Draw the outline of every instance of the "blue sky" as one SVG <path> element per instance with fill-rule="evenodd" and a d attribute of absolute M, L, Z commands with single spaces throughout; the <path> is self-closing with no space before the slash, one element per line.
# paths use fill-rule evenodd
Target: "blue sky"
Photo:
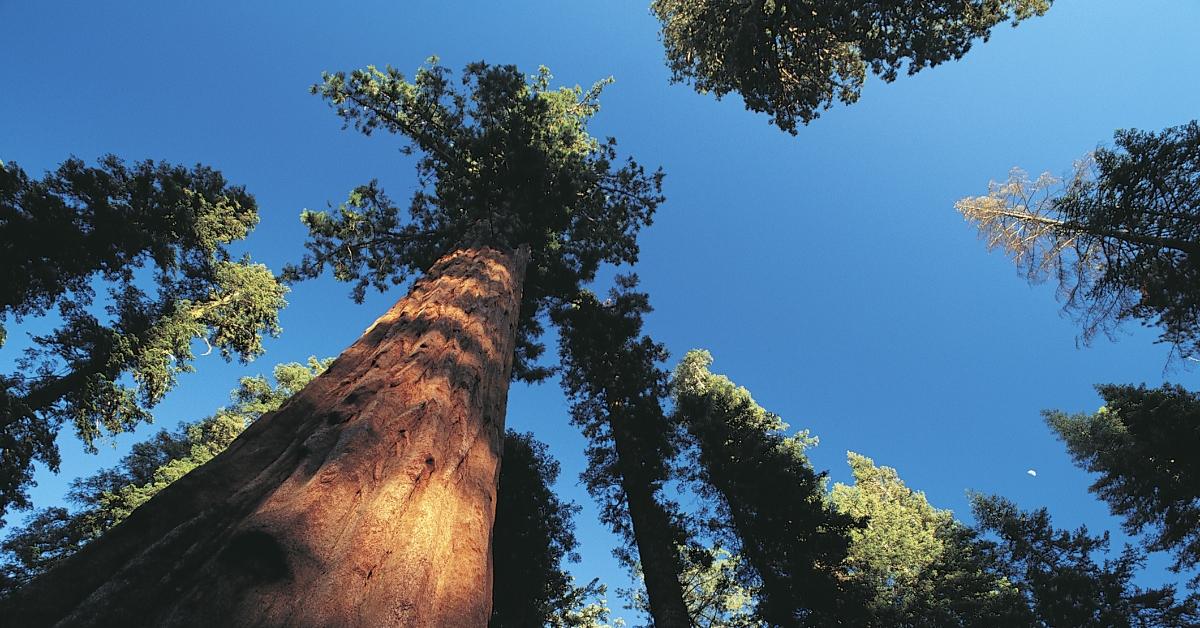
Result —
<path fill-rule="evenodd" d="M 473 60 L 516 64 L 529 72 L 547 64 L 560 84 L 584 84 L 613 75 L 592 131 L 617 137 L 621 151 L 665 170 L 667 202 L 642 240 L 641 276 L 655 306 L 647 330 L 678 358 L 689 348 L 708 347 L 716 358 L 713 368 L 749 388 L 762 404 L 822 439 L 811 459 L 836 480 L 848 480 L 845 451 L 854 450 L 892 467 L 936 504 L 966 516 L 965 489 L 1002 493 L 1025 507 L 1048 506 L 1059 525 L 1117 528 L 1038 416 L 1041 409 L 1094 410 L 1100 403 L 1092 384 L 1175 381 L 1197 389 L 1196 371 L 1165 371 L 1167 351 L 1150 331 L 1129 327 L 1116 338 L 1078 349 L 1074 324 L 1060 315 L 1051 286 L 1028 286 L 1002 256 L 988 253 L 951 206 L 962 196 L 982 193 L 1013 166 L 1061 173 L 1120 128 L 1158 129 L 1187 122 L 1199 112 L 1200 4 L 1183 1 L 1059 0 L 1047 15 L 1014 29 L 1002 27 L 963 59 L 889 84 L 869 80 L 859 104 L 829 111 L 795 137 L 780 132 L 733 97 L 718 101 L 670 83 L 647 0 L 552 0 L 521 2 L 360 2 L 351 11 L 316 2 L 0 2 L 0 50 L 7 62 L 0 102 L 0 156 L 37 175 L 72 155 L 91 161 L 103 154 L 213 165 L 257 196 L 263 220 L 245 248 L 275 270 L 302 255 L 299 210 L 339 203 L 353 186 L 377 177 L 394 198 L 404 198 L 416 185 L 412 165 L 396 138 L 347 133 L 324 103 L 306 92 L 324 71 L 390 64 L 410 73 L 431 53 L 455 69 Z M 281 319 L 285 332 L 254 365 L 225 364 L 211 355 L 156 409 L 157 422 L 89 457 L 71 437 L 62 438 L 63 474 L 40 473 L 33 495 L 39 506 L 55 504 L 71 478 L 114 463 L 130 443 L 161 427 L 200 417 L 225 402 L 239 375 L 268 372 L 274 363 L 338 354 L 403 292 L 399 290 L 353 305 L 346 287 L 325 278 L 296 286 Z M 585 506 L 578 523 L 584 558 L 576 573 L 626 585 L 608 552 L 613 543 L 578 481 L 583 449 L 556 383 L 511 389 L 509 426 L 535 432 L 562 462 L 561 492 Z M 0 366 L 9 370 L 24 330 L 12 327 Z"/>

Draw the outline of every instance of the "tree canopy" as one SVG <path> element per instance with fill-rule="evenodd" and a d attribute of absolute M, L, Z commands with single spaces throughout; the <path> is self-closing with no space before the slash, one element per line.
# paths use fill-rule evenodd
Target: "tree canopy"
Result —
<path fill-rule="evenodd" d="M 550 88 L 551 73 L 543 66 L 535 76 L 525 76 L 515 67 L 472 63 L 463 70 L 460 89 L 434 57 L 408 81 L 398 70 L 373 68 L 324 75 L 323 82 L 311 88 L 332 106 L 345 123 L 368 135 L 380 129 L 407 137 L 406 151 L 416 153 L 419 185 L 405 212 L 390 199 L 376 180 L 359 187 L 333 212 L 305 211 L 301 218 L 309 229 L 308 254 L 284 273 L 291 279 L 314 277 L 330 266 L 336 279 L 354 282 L 353 297 L 360 302 L 369 286 L 383 291 L 428 268 L 433 262 L 456 247 L 480 244 L 510 249 L 528 245 L 531 258 L 524 290 L 514 376 L 537 380 L 549 372 L 532 364 L 544 349 L 536 340 L 542 329 L 538 315 L 591 280 L 602 263 L 634 263 L 638 255 L 636 236 L 661 202 L 662 171 L 649 173 L 632 158 L 617 164 L 616 142 L 612 138 L 602 141 L 587 134 L 587 123 L 599 109 L 598 99 L 606 80 L 585 91 L 580 88 Z"/>
<path fill-rule="evenodd" d="M 1166 385 L 1151 390 L 1144 386 L 1107 385 L 1097 387 L 1105 405 L 1094 414 L 1071 414 L 1055 411 L 1045 413 L 1046 421 L 1064 443 L 1078 466 L 1099 475 L 1090 490 L 1106 502 L 1115 514 L 1124 518 L 1124 528 L 1131 534 L 1150 533 L 1148 548 L 1154 551 L 1174 551 L 1176 557 L 1175 570 L 1190 568 L 1200 564 L 1200 455 L 1200 396 L 1178 386 Z"/>
<path fill-rule="evenodd" d="M 849 104 L 858 100 L 868 71 L 891 83 L 903 69 L 909 74 L 964 56 L 976 40 L 986 40 L 994 26 L 1006 21 L 1014 24 L 1045 12 L 1054 0 L 940 0 L 914 3 L 847 0 L 654 0 L 650 6 L 662 23 L 661 35 L 673 80 L 690 83 L 701 93 L 712 93 L 719 98 L 734 91 L 740 94 L 749 110 L 770 114 L 772 124 L 795 135 L 798 124 L 808 124 L 836 101 Z"/>
<path fill-rule="evenodd" d="M 128 164 L 110 154 L 93 167 L 71 158 L 37 181 L 12 162 L 0 168 L 0 294 L 0 345 L 5 339 L 4 323 L 32 317 L 57 316 L 58 326 L 31 339 L 31 345 L 18 363 L 20 372 L 0 376 L 0 521 L 10 507 L 28 507 L 27 491 L 35 460 L 57 471 L 60 456 L 54 440 L 62 424 L 69 423 L 90 452 L 99 436 L 124 432 L 151 418 L 149 411 L 175 383 L 177 374 L 193 370 L 193 342 L 200 339 L 227 359 L 250 360 L 263 352 L 262 335 L 279 333 L 278 316 L 286 290 L 265 266 L 234 256 L 229 245 L 246 237 L 258 220 L 256 200 L 241 187 L 229 184 L 219 172 L 201 164 L 191 168 L 151 161 Z"/>
<path fill-rule="evenodd" d="M 988 195 L 961 199 L 955 206 L 978 229 L 990 249 L 1002 249 L 1031 281 L 1056 280 L 1066 310 L 1081 322 L 1085 341 L 1129 319 L 1160 327 L 1160 340 L 1172 344 L 1185 359 L 1200 354 L 1200 121 L 1156 132 L 1120 130 L 1113 137 L 1117 148 L 1101 148 L 1077 164 L 1074 172 L 1065 183 L 1047 174 L 1031 181 L 1023 171 L 1014 170 L 1007 183 L 991 185 Z"/>
<path fill-rule="evenodd" d="M 850 451 L 847 458 L 855 481 L 853 485 L 835 484 L 831 499 L 839 512 L 865 520 L 865 527 L 850 531 L 851 542 L 846 562 L 849 578 L 870 591 L 869 624 L 875 626 L 969 626 L 1028 625 L 1032 618 L 991 545 L 978 539 L 976 532 L 954 519 L 952 512 L 931 506 L 923 493 L 908 488 L 892 467 L 876 466 L 872 459 Z"/>

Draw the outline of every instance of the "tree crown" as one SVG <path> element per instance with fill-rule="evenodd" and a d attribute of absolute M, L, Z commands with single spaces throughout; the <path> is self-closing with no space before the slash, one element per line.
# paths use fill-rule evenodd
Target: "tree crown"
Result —
<path fill-rule="evenodd" d="M 661 35 L 674 80 L 692 83 L 699 92 L 721 96 L 738 91 L 748 109 L 772 115 L 771 123 L 795 135 L 798 124 L 808 124 L 836 101 L 849 104 L 858 100 L 868 70 L 890 83 L 904 69 L 909 74 L 964 56 L 976 39 L 987 39 L 993 27 L 1008 20 L 1013 24 L 1046 11 L 1054 0 L 941 0 L 921 2 L 875 2 L 855 0 L 653 0 L 651 8 L 663 23 Z"/>
<path fill-rule="evenodd" d="M 511 249 L 528 245 L 531 260 L 526 278 L 515 374 L 531 379 L 549 374 L 530 365 L 543 349 L 535 340 L 542 330 L 536 316 L 555 300 L 568 297 L 593 278 L 601 263 L 634 263 L 638 254 L 636 236 L 661 202 L 662 171 L 649 173 L 632 158 L 618 165 L 614 139 L 601 141 L 588 134 L 587 123 L 599 109 L 598 98 L 606 80 L 585 91 L 578 87 L 552 89 L 547 68 L 528 78 L 515 67 L 473 63 L 464 68 L 460 88 L 434 58 L 408 81 L 397 69 L 369 67 L 349 73 L 329 73 L 312 91 L 328 101 L 345 123 L 368 135 L 380 129 L 405 136 L 409 142 L 405 150 L 417 154 L 418 186 L 405 213 L 373 181 L 354 190 L 347 201 L 332 212 L 305 211 L 301 218 L 309 229 L 308 255 L 286 272 L 293 279 L 317 276 L 328 265 L 339 280 L 354 282 L 353 297 L 360 301 L 368 287 L 384 290 L 429 267 L 438 258 L 457 247 L 483 245 Z"/>
<path fill-rule="evenodd" d="M 90 451 L 97 436 L 123 432 L 150 418 L 149 411 L 175 383 L 178 373 L 192 371 L 192 342 L 199 338 L 227 358 L 247 360 L 263 353 L 262 335 L 279 333 L 278 316 L 286 290 L 267 268 L 244 257 L 236 260 L 228 247 L 247 236 L 258 220 L 256 200 L 241 187 L 230 185 L 218 171 L 199 165 L 191 168 L 147 161 L 128 165 L 110 154 L 93 167 L 71 158 L 40 180 L 31 179 L 15 162 L 0 166 L 0 239 L 7 244 L 0 253 L 0 345 L 5 320 L 56 313 L 62 322 L 45 335 L 36 336 L 19 365 L 22 373 L 0 376 L 0 518 L 9 505 L 27 506 L 24 488 L 31 480 L 32 461 L 39 460 L 57 470 L 59 455 L 54 439 L 61 424 L 68 421 Z M 97 303 L 96 288 L 107 288 L 107 298 Z"/>

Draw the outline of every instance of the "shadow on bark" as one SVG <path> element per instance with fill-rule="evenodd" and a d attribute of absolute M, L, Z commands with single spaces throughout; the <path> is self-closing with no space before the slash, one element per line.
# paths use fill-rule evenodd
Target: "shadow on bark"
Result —
<path fill-rule="evenodd" d="M 20 626 L 187 625 L 485 625 L 490 597 L 490 538 L 508 384 L 527 253 L 480 248 L 456 251 L 442 259 L 323 373 L 276 412 L 262 416 L 217 457 L 166 488 L 119 525 L 4 602 L 0 614 Z"/>

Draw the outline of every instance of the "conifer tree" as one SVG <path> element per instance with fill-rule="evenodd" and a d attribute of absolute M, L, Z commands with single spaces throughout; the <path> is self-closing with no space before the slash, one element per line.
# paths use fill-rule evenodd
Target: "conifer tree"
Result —
<path fill-rule="evenodd" d="M 1008 567 L 1009 577 L 1037 617 L 1033 625 L 1041 627 L 1076 626 L 1082 628 L 1133 628 L 1189 627 L 1200 624 L 1200 599 L 1196 595 L 1179 601 L 1173 586 L 1142 588 L 1133 583 L 1137 570 L 1144 562 L 1144 554 L 1129 545 L 1113 558 L 1108 555 L 1109 539 L 1107 533 L 1093 537 L 1085 526 L 1073 531 L 1055 529 L 1045 508 L 1023 513 L 1011 501 L 998 497 L 977 495 L 972 496 L 972 508 L 980 529 L 997 535 L 1000 557 Z"/>
<path fill-rule="evenodd" d="M 1078 466 L 1099 476 L 1090 489 L 1108 504 L 1114 514 L 1123 518 L 1125 531 L 1133 535 L 1149 533 L 1148 549 L 1152 551 L 1173 551 L 1176 558 L 1174 569 L 1178 571 L 1200 566 L 1200 454 L 1200 396 L 1179 386 L 1167 385 L 1152 390 L 1144 386 L 1106 385 L 1097 388 L 1105 404 L 1097 413 L 1069 415 L 1058 411 L 1045 413 L 1046 421 L 1066 446 Z M 1200 584 L 1199 575 L 1192 584 Z"/>
<path fill-rule="evenodd" d="M 1082 324 L 1084 341 L 1129 319 L 1160 328 L 1160 340 L 1170 344 L 1186 359 L 1200 355 L 1200 184 L 1200 121 L 1159 131 L 1120 130 L 1114 136 L 1115 148 L 1100 148 L 1079 163 L 1066 182 L 1046 174 L 1033 181 L 1017 169 L 1004 184 L 993 183 L 987 196 L 963 198 L 955 206 L 978 230 L 990 249 L 1004 250 L 1030 281 L 1056 280 L 1065 309 Z"/>
<path fill-rule="evenodd" d="M 151 161 L 128 164 L 109 154 L 94 167 L 71 158 L 41 179 L 33 179 L 15 163 L 0 163 L 0 307 L 0 347 L 6 343 L 6 324 L 49 315 L 60 320 L 50 332 L 34 337 L 16 373 L 0 374 L 0 524 L 9 509 L 29 507 L 26 488 L 32 481 L 33 463 L 39 462 L 56 472 L 60 460 L 55 438 L 64 424 L 70 425 L 87 450 L 94 453 L 96 438 L 125 432 L 150 419 L 150 410 L 175 385 L 178 374 L 193 370 L 193 341 L 202 341 L 228 359 L 250 360 L 262 353 L 262 335 L 279 333 L 278 316 L 286 290 L 265 266 L 232 255 L 229 245 L 245 238 L 258 222 L 257 202 L 242 187 L 229 184 L 219 172 L 201 164 L 192 168 Z M 97 298 L 96 289 L 107 291 L 107 305 Z"/>
<path fill-rule="evenodd" d="M 573 504 L 565 503 L 554 494 L 552 486 L 559 473 L 559 464 L 550 455 L 546 446 L 528 433 L 520 433 L 509 430 L 506 435 L 503 461 L 500 472 L 493 543 L 493 558 L 495 563 L 492 614 L 488 625 L 492 628 L 515 628 L 550 625 L 556 618 L 568 612 L 581 593 L 563 568 L 564 560 L 579 561 L 572 518 L 579 508 Z"/>
<path fill-rule="evenodd" d="M 332 213 L 305 212 L 310 255 L 286 273 L 289 279 L 313 277 L 330 268 L 336 278 L 355 282 L 354 295 L 360 298 L 368 287 L 386 289 L 420 273 L 410 292 L 298 395 L 255 423 L 218 457 L 165 488 L 126 520 L 20 592 L 18 621 L 33 625 L 60 621 L 81 626 L 135 621 L 143 624 L 286 625 L 302 621 L 314 625 L 485 625 L 490 617 L 492 578 L 491 545 L 508 384 L 513 374 L 532 379 L 545 373 L 535 365 L 540 312 L 573 295 L 605 263 L 629 263 L 637 259 L 636 235 L 660 203 L 661 173 L 648 174 L 633 160 L 617 165 L 615 144 L 587 134 L 600 88 L 552 90 L 548 70 L 530 78 L 511 66 L 469 64 L 458 87 L 447 69 L 434 63 L 419 70 L 411 82 L 392 68 L 329 74 L 314 89 L 345 121 L 367 135 L 381 129 L 405 136 L 417 160 L 419 186 L 405 212 L 374 181 L 357 189 Z"/>
<path fill-rule="evenodd" d="M 826 500 L 824 474 L 815 473 L 803 450 L 814 441 L 804 432 L 788 437 L 786 423 L 757 404 L 746 389 L 737 386 L 728 378 L 708 371 L 713 358 L 707 351 L 697 350 L 687 353 L 673 372 L 672 387 L 676 415 L 695 441 L 697 451 L 696 474 L 701 493 L 718 503 L 712 526 L 725 532 L 744 562 L 740 583 L 757 594 L 756 617 L 771 626 L 817 626 L 854 625 L 862 620 L 861 593 L 848 583 L 840 568 L 846 558 L 851 531 L 859 524 L 854 517 L 836 512 Z"/>
<path fill-rule="evenodd" d="M 650 311 L 647 295 L 635 291 L 636 277 L 619 277 L 618 286 L 604 302 L 589 292 L 582 292 L 574 302 L 555 312 L 555 320 L 559 324 L 563 387 L 571 401 L 572 422 L 581 428 L 589 443 L 586 452 L 589 465 L 582 477 L 589 491 L 600 504 L 602 520 L 625 539 L 627 548 L 617 553 L 629 566 L 639 565 L 644 577 L 650 613 L 656 628 L 689 627 L 691 623 L 680 580 L 685 561 L 681 553 L 689 538 L 677 506 L 664 495 L 664 484 L 671 479 L 671 462 L 677 454 L 678 429 L 660 405 L 667 392 L 667 375 L 659 365 L 667 356 L 665 348 L 642 333 L 643 316 Z"/>
<path fill-rule="evenodd" d="M 865 520 L 865 527 L 851 531 L 851 543 L 846 563 L 849 578 L 871 591 L 868 625 L 883 627 L 958 626 L 966 627 L 1031 626 L 1033 618 L 993 545 L 979 538 L 976 532 L 954 519 L 951 511 L 934 508 L 923 494 L 907 487 L 892 467 L 876 466 L 871 459 L 850 451 L 848 459 L 855 481 L 854 485 L 835 484 L 831 501 L 841 513 Z"/>
<path fill-rule="evenodd" d="M 711 93 L 719 98 L 734 91 L 741 95 L 747 109 L 770 114 L 772 124 L 795 135 L 798 124 L 808 124 L 836 101 L 848 104 L 857 101 L 868 71 L 891 83 L 903 69 L 909 74 L 964 56 L 977 40 L 986 40 L 994 27 L 1006 21 L 1014 24 L 1046 12 L 1053 0 L 941 0 L 918 2 L 875 2 L 859 0 L 654 0 L 650 7 L 660 20 L 668 65 L 675 81 L 691 83 L 699 93 Z"/>

